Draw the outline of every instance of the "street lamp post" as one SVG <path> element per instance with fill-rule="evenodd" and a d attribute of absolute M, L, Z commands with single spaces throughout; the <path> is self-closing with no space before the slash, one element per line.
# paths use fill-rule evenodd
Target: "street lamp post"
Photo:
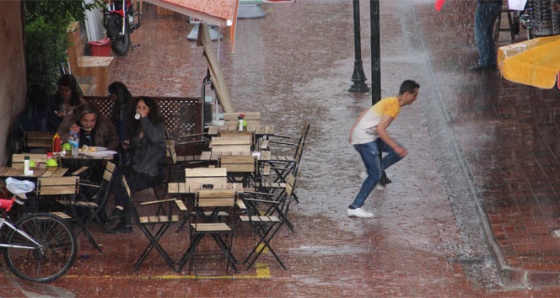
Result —
<path fill-rule="evenodd" d="M 372 73 L 371 77 L 372 87 L 372 104 L 377 103 L 381 98 L 381 87 L 380 56 L 380 31 L 379 0 L 370 0 L 370 18 L 371 26 L 370 24 L 371 32 L 371 62 L 372 66 L 371 69 Z"/>
<path fill-rule="evenodd" d="M 365 82 L 366 80 L 361 59 L 360 22 L 359 4 L 359 0 L 353 0 L 353 9 L 354 31 L 355 55 L 354 69 L 352 79 L 353 84 L 348 91 L 351 92 L 367 92 L 370 90 Z"/>

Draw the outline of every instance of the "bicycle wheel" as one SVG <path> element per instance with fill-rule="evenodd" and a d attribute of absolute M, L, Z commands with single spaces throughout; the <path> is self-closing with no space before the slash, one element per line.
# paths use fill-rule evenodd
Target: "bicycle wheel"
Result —
<path fill-rule="evenodd" d="M 124 35 L 121 35 L 123 23 L 123 18 L 118 15 L 110 15 L 108 19 L 107 28 L 107 35 L 112 41 L 111 48 L 116 55 L 121 56 L 125 56 L 130 46 L 130 35 L 128 26 L 128 22 L 127 22 Z"/>
<path fill-rule="evenodd" d="M 19 230 L 26 233 L 37 241 L 41 246 L 36 245 L 15 230 L 10 230 L 5 239 L 5 244 L 34 247 L 33 249 L 17 248 L 6 248 L 4 251 L 4 258 L 10 270 L 17 276 L 28 281 L 39 282 L 50 282 L 60 277 L 66 273 L 72 265 L 75 259 L 77 251 L 77 247 L 76 238 L 72 230 L 62 219 L 55 215 L 47 213 L 37 213 L 28 215 L 19 220 L 16 226 Z"/>

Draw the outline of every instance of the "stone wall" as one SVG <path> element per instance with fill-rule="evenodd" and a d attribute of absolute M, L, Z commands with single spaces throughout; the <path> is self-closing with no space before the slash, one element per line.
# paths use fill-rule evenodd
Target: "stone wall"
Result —
<path fill-rule="evenodd" d="M 0 1 L 0 108 L 0 139 L 5 146 L 0 146 L 0 165 L 4 165 L 7 160 L 7 155 L 11 146 L 7 140 L 10 132 L 13 130 L 14 118 L 25 108 L 26 84 L 26 78 L 22 21 L 21 15 L 22 5 L 20 0 L 12 0 L 8 1 Z"/>

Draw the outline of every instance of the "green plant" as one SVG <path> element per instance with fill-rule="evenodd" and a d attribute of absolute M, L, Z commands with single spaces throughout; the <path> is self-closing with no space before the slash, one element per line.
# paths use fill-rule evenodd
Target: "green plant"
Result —
<path fill-rule="evenodd" d="M 66 61 L 66 50 L 69 45 L 66 38 L 66 31 L 67 27 L 72 20 L 80 21 L 84 19 L 86 11 L 99 7 L 104 3 L 100 0 L 96 0 L 91 4 L 87 4 L 82 0 L 62 0 L 58 1 L 46 0 L 28 0 L 24 2 L 25 15 L 25 39 L 27 82 L 28 90 L 32 88 L 44 94 L 53 94 L 56 90 L 56 81 L 60 75 L 60 66 L 62 62 Z"/>

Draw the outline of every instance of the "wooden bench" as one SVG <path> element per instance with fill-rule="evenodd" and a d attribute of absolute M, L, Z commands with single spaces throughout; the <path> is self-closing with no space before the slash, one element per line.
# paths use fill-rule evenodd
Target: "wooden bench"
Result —
<path fill-rule="evenodd" d="M 107 95 L 107 89 L 111 81 L 111 72 L 112 70 L 114 57 L 84 56 L 84 45 L 81 34 L 79 22 L 72 22 L 67 29 L 66 35 L 70 45 L 67 50 L 70 66 L 73 74 L 77 77 L 93 77 L 96 83 L 96 86 L 90 86 L 91 92 L 90 94 L 100 96 Z"/>

